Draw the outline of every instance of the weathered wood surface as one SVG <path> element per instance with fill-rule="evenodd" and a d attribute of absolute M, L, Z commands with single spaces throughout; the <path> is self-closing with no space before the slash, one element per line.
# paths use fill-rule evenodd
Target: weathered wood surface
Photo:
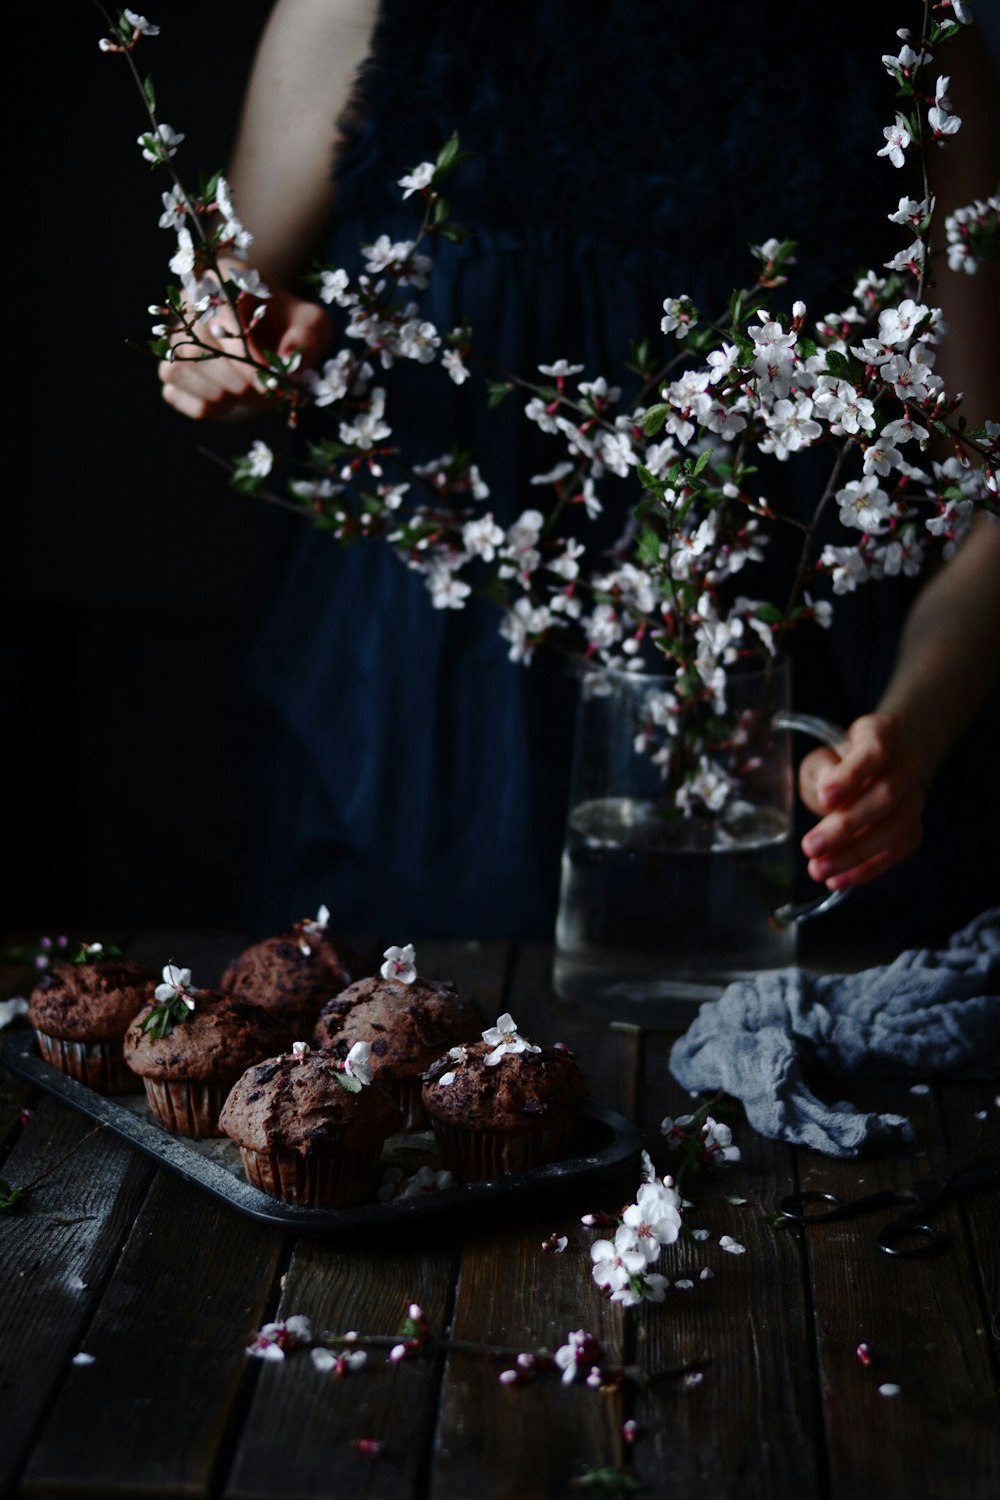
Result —
<path fill-rule="evenodd" d="M 16 1079 L 0 1100 L 0 1142 L 9 1145 L 3 1176 L 24 1183 L 73 1150 L 14 1214 L 0 1215 L 0 1431 L 0 1495 L 15 1497 L 200 1497 L 204 1500 L 529 1500 L 576 1495 L 587 1472 L 624 1465 L 640 1495 L 743 1500 L 992 1499 L 1000 1487 L 1000 1406 L 997 1399 L 1000 1192 L 943 1204 L 933 1220 L 947 1237 L 941 1254 L 926 1261 L 891 1261 L 873 1242 L 892 1209 L 834 1225 L 776 1229 L 770 1219 L 779 1198 L 799 1185 L 849 1195 L 904 1185 L 958 1147 L 1000 1150 L 997 1085 L 958 1085 L 917 1094 L 902 1086 L 840 1087 L 857 1103 L 910 1116 L 915 1145 L 847 1163 L 766 1140 L 748 1129 L 732 1100 L 716 1102 L 742 1150 L 741 1162 L 683 1179 L 687 1224 L 709 1238 L 685 1237 L 663 1257 L 671 1284 L 663 1304 L 628 1313 L 605 1302 L 590 1278 L 590 1244 L 601 1231 L 580 1224 L 583 1212 L 620 1210 L 638 1188 L 633 1170 L 484 1221 L 442 1221 L 411 1237 L 348 1244 L 294 1237 L 247 1219 L 139 1155 L 44 1094 L 22 1127 L 23 1088 Z M 598 1103 L 635 1119 L 658 1172 L 678 1170 L 659 1123 L 695 1106 L 668 1073 L 672 1033 L 585 1010 L 553 996 L 547 945 L 417 943 L 421 973 L 451 978 L 481 1006 L 486 1025 L 507 1008 L 527 1035 L 574 1049 Z M 317 1329 L 395 1335 L 411 1300 L 421 1303 L 433 1332 L 463 1343 L 552 1350 L 580 1327 L 600 1337 L 607 1355 L 647 1373 L 694 1367 L 650 1387 L 603 1393 L 550 1377 L 501 1385 L 504 1360 L 462 1350 L 413 1353 L 397 1366 L 374 1348 L 364 1369 L 340 1379 L 317 1371 L 304 1353 L 272 1365 L 247 1359 L 244 1347 L 263 1320 L 304 1312 Z M 177 961 L 208 985 L 246 941 L 241 933 L 135 935 L 127 950 L 155 965 Z M 563 1254 L 541 1249 L 551 1233 L 568 1237 Z M 736 1256 L 719 1245 L 726 1233 L 746 1248 Z M 638 1425 L 634 1446 L 622 1438 L 626 1418 Z M 71 1363 L 80 1349 L 96 1357 L 90 1366 Z M 365 946 L 373 969 L 385 944 Z M 364 1438 L 380 1443 L 377 1456 L 356 1446 Z M 871 1346 L 871 1364 L 858 1361 L 858 1343 Z"/>
<path fill-rule="evenodd" d="M 3 1310 L 3 1331 L 0 1342 L 0 1494 L 4 1492 L 24 1460 L 58 1392 L 70 1374 L 86 1375 L 90 1370 L 73 1370 L 71 1360 L 81 1351 L 87 1352 L 89 1326 L 153 1173 L 149 1164 L 103 1130 L 95 1133 L 91 1122 L 54 1099 L 41 1100 L 5 1164 L 4 1173 L 12 1185 L 26 1186 L 61 1161 L 49 1175 L 28 1190 L 18 1211 L 0 1215 L 0 1306 Z M 85 1471 L 77 1467 L 77 1479 L 85 1480 Z"/>

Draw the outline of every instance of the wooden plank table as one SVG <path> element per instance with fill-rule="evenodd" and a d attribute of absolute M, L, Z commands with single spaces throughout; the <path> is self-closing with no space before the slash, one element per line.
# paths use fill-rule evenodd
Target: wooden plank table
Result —
<path fill-rule="evenodd" d="M 583 1183 L 572 1195 L 472 1222 L 435 1219 L 413 1233 L 340 1244 L 255 1221 L 154 1162 L 59 1100 L 6 1073 L 0 1086 L 0 1172 L 13 1186 L 38 1180 L 17 1211 L 0 1215 L 0 1495 L 15 1497 L 223 1497 L 227 1500 L 446 1500 L 623 1495 L 784 1500 L 995 1500 L 1000 1491 L 999 1379 L 1000 1195 L 993 1190 L 948 1203 L 935 1219 L 948 1238 L 944 1252 L 927 1260 L 892 1260 L 874 1248 L 878 1214 L 808 1231 L 771 1222 L 777 1199 L 800 1186 L 845 1194 L 906 1185 L 924 1168 L 978 1137 L 1000 1148 L 997 1084 L 938 1087 L 915 1095 L 899 1084 L 849 1090 L 853 1101 L 909 1115 L 916 1144 L 859 1162 L 840 1161 L 758 1137 L 733 1101 L 717 1101 L 742 1151 L 741 1161 L 685 1181 L 687 1228 L 709 1232 L 668 1248 L 662 1268 L 672 1281 L 663 1303 L 626 1311 L 606 1301 L 592 1282 L 586 1212 L 620 1210 L 639 1187 L 632 1169 L 602 1202 Z M 659 1172 L 677 1170 L 659 1121 L 695 1107 L 667 1071 L 673 1033 L 589 1012 L 552 995 L 550 948 L 540 945 L 418 943 L 421 973 L 451 978 L 491 1016 L 509 1008 L 525 1034 L 574 1049 L 599 1103 L 636 1121 Z M 305 1352 L 270 1364 L 244 1352 L 264 1321 L 305 1313 L 316 1329 L 393 1337 L 414 1300 L 439 1340 L 393 1364 L 377 1345 L 364 1369 L 342 1378 L 316 1371 Z M 553 1350 L 580 1328 L 598 1337 L 608 1359 L 653 1377 L 601 1391 L 547 1374 L 503 1385 L 497 1375 L 511 1363 L 455 1345 Z M 158 966 L 173 958 L 209 985 L 244 941 L 240 934 L 150 933 L 129 937 L 125 950 Z M 31 975 L 6 973 L 5 993 L 23 993 Z M 564 1253 L 542 1249 L 550 1234 L 568 1237 Z M 746 1247 L 741 1256 L 720 1248 L 726 1233 Z"/>

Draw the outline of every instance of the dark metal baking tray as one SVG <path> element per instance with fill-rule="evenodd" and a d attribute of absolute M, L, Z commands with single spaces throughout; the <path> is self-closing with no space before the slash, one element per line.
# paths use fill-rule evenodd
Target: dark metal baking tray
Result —
<path fill-rule="evenodd" d="M 197 1186 L 256 1220 L 299 1233 L 338 1237 L 392 1228 L 394 1234 L 463 1215 L 482 1216 L 496 1210 L 524 1206 L 526 1200 L 549 1201 L 582 1184 L 597 1185 L 633 1162 L 637 1168 L 642 1141 L 638 1125 L 616 1112 L 590 1104 L 579 1122 L 574 1156 L 555 1163 L 481 1183 L 459 1184 L 441 1191 L 343 1209 L 318 1209 L 289 1204 L 257 1190 L 245 1180 L 237 1146 L 226 1137 L 199 1141 L 172 1135 L 157 1125 L 142 1094 L 105 1097 L 47 1064 L 39 1054 L 33 1030 L 18 1029 L 4 1041 L 0 1055 L 10 1069 L 77 1109 Z M 385 1166 L 400 1165 L 408 1175 L 425 1163 L 440 1166 L 430 1131 L 394 1136 L 386 1145 Z M 596 1210 L 607 1206 L 592 1202 L 586 1207 Z"/>

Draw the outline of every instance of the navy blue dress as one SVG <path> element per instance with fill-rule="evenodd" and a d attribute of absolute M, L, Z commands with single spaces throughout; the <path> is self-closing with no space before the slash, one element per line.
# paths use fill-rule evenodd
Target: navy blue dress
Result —
<path fill-rule="evenodd" d="M 454 129 L 471 155 L 448 186 L 453 216 L 475 232 L 463 245 L 439 243 L 422 313 L 444 331 L 469 319 L 478 352 L 523 375 L 562 356 L 628 389 L 631 342 L 646 335 L 657 345 L 664 297 L 688 293 L 701 308 L 721 312 L 731 289 L 754 278 L 749 246 L 775 234 L 799 239 L 799 268 L 787 298 L 803 297 L 815 315 L 846 306 L 856 273 L 880 265 L 901 243 L 886 217 L 904 186 L 877 149 L 894 112 L 893 87 L 880 62 L 907 7 L 868 34 L 872 6 L 845 0 L 835 10 L 774 0 L 707 5 L 701 0 L 388 0 L 361 81 L 355 126 L 337 167 L 339 215 L 327 262 L 358 270 L 360 244 L 379 235 L 412 238 L 420 215 L 395 184 L 420 161 L 432 159 Z M 251 752 L 257 779 L 251 920 L 268 931 L 326 902 L 338 929 L 405 941 L 419 937 L 552 937 L 572 740 L 575 682 L 563 659 L 540 650 L 529 667 L 509 663 L 496 608 L 480 600 L 461 612 L 433 610 L 424 582 L 378 542 L 345 549 L 290 519 L 246 668 L 255 714 Z M 518 396 L 490 413 L 477 386 L 454 387 L 442 370 L 398 364 L 386 377 L 395 438 L 416 463 L 460 445 L 475 450 L 500 525 L 539 501 L 528 480 L 564 456 L 526 419 Z M 872 706 L 890 665 L 908 587 L 883 582 L 842 602 L 836 629 L 797 642 L 796 706 L 846 723 Z M 808 511 L 826 477 L 812 460 L 775 466 L 769 494 Z M 611 539 L 639 498 L 633 482 L 609 478 L 602 491 Z M 865 910 L 884 935 L 884 880 L 877 899 L 852 897 L 845 932 L 865 933 Z M 788 578 L 791 556 L 775 543 L 766 564 Z"/>

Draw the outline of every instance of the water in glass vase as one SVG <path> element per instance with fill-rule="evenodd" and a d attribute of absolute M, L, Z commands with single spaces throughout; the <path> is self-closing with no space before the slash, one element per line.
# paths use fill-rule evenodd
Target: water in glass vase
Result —
<path fill-rule="evenodd" d="M 570 814 L 564 851 L 554 977 L 557 992 L 565 998 L 615 1003 L 616 1014 L 622 1015 L 621 1001 L 656 1002 L 657 1019 L 687 1021 L 700 1001 L 717 996 L 730 980 L 795 962 L 795 928 L 778 929 L 771 914 L 791 898 L 794 870 L 788 822 L 776 809 L 737 802 L 713 820 L 671 814 L 662 800 L 610 796 L 581 803 Z"/>

